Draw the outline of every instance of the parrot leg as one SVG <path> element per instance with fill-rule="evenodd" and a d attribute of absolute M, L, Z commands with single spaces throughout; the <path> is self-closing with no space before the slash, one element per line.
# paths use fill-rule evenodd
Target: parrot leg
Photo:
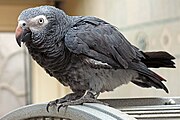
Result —
<path fill-rule="evenodd" d="M 80 91 L 82 92 L 79 91 L 77 92 L 76 92 L 68 94 L 62 98 L 54 100 L 55 101 L 51 101 L 47 104 L 46 109 L 48 113 L 49 111 L 49 107 L 53 106 L 57 106 L 57 104 L 61 104 L 67 102 L 79 99 L 85 94 L 85 91 Z"/>
<path fill-rule="evenodd" d="M 98 97 L 99 93 L 97 94 L 92 94 L 94 93 L 90 91 L 89 90 L 86 94 L 79 99 L 74 100 L 61 103 L 58 107 L 58 113 L 61 107 L 66 107 L 70 105 L 82 105 L 84 103 L 97 103 L 107 105 L 109 104 L 100 101 L 96 99 Z"/>

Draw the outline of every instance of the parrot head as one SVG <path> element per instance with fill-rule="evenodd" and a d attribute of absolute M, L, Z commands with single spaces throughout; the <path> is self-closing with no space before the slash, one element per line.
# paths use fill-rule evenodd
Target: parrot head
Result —
<path fill-rule="evenodd" d="M 40 43 L 43 41 L 47 40 L 52 40 L 55 36 L 59 36 L 57 37 L 61 38 L 63 32 L 62 32 L 65 27 L 68 20 L 67 21 L 67 16 L 63 11 L 52 6 L 39 6 L 41 7 L 29 8 L 23 11 L 22 12 L 19 16 L 18 19 L 18 24 L 15 33 L 16 40 L 19 46 L 21 47 L 21 43 Z M 48 41 L 50 42 L 52 41 Z"/>

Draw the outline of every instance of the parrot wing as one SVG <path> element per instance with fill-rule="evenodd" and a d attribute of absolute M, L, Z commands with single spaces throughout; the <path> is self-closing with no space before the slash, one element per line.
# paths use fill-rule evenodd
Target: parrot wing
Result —
<path fill-rule="evenodd" d="M 115 68 L 122 68 L 127 69 L 130 63 L 134 61 L 140 61 L 140 58 L 144 56 L 139 52 L 139 50 L 129 43 L 123 35 L 113 26 L 109 24 L 104 21 L 94 17 L 85 17 L 74 25 L 67 33 L 65 36 L 65 44 L 68 49 L 72 52 L 77 54 L 81 54 L 89 57 L 90 58 L 94 59 L 103 63 L 106 63 L 111 66 Z"/>

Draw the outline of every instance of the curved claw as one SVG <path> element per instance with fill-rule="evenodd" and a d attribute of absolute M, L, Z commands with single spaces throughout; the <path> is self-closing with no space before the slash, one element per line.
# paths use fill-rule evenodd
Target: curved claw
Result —
<path fill-rule="evenodd" d="M 62 103 L 61 105 L 59 105 L 57 109 L 59 113 L 61 107 L 63 107 Z"/>
<path fill-rule="evenodd" d="M 46 111 L 49 112 L 50 103 L 48 103 L 46 107 Z"/>
<path fill-rule="evenodd" d="M 49 111 L 49 107 L 53 106 L 57 106 L 57 100 L 53 101 L 51 101 L 47 104 L 46 109 L 48 113 Z"/>
<path fill-rule="evenodd" d="M 66 102 L 61 104 L 60 104 L 57 109 L 58 111 L 59 112 L 62 107 L 66 107 L 67 109 L 68 105 L 72 105 L 71 102 Z"/>

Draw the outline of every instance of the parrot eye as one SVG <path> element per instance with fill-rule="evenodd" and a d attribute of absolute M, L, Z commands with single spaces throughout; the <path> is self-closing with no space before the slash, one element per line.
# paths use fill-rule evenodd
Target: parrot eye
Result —
<path fill-rule="evenodd" d="M 22 20 L 21 21 L 20 20 L 18 24 L 20 24 L 22 28 L 25 28 L 26 26 L 26 22 Z"/>
<path fill-rule="evenodd" d="M 22 23 L 22 26 L 25 27 L 26 25 L 26 23 Z"/>
<path fill-rule="evenodd" d="M 42 18 L 40 18 L 38 22 L 39 24 L 43 24 L 44 23 L 44 19 Z"/>

